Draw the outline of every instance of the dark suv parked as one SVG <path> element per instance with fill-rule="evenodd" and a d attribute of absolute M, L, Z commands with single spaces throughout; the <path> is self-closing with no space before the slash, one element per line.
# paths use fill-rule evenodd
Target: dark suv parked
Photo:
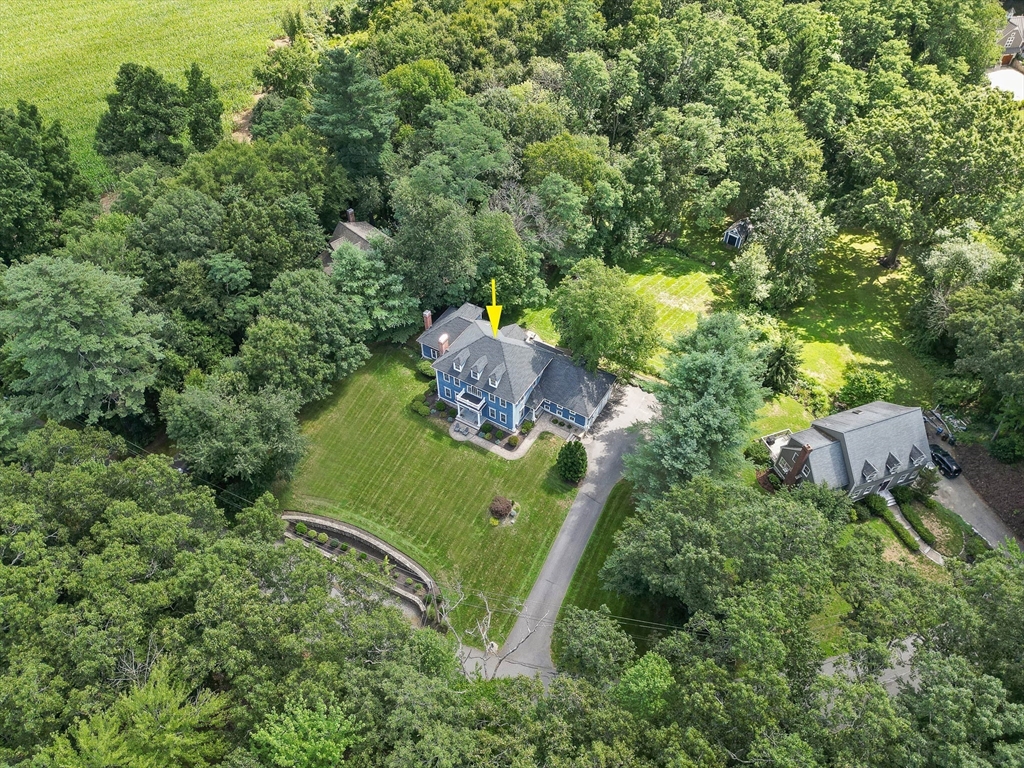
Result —
<path fill-rule="evenodd" d="M 950 454 L 937 444 L 930 444 L 931 458 L 941 473 L 947 477 L 954 478 L 961 474 L 962 468 Z"/>

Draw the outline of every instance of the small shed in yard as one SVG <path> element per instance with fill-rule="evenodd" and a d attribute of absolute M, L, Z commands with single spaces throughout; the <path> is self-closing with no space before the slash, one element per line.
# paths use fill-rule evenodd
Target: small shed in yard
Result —
<path fill-rule="evenodd" d="M 752 224 L 748 218 L 744 218 L 733 223 L 725 232 L 723 236 L 723 243 L 727 246 L 739 249 L 743 246 L 752 233 Z"/>

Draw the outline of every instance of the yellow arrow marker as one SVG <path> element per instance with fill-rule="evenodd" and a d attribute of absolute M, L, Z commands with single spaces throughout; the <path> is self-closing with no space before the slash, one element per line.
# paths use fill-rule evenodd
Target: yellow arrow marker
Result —
<path fill-rule="evenodd" d="M 502 306 L 497 304 L 496 299 L 496 293 L 495 280 L 492 278 L 492 304 L 486 307 L 491 324 L 493 333 L 496 338 L 498 334 L 499 324 Z"/>

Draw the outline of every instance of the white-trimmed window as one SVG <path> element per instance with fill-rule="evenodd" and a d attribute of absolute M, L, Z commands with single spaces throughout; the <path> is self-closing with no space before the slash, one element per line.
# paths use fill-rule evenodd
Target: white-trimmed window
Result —
<path fill-rule="evenodd" d="M 451 383 L 451 379 L 450 375 L 446 373 L 442 373 L 442 378 L 443 382 L 447 383 Z"/>
<path fill-rule="evenodd" d="M 463 369 L 463 363 L 460 359 L 453 360 L 452 366 L 454 371 L 461 373 Z"/>
<path fill-rule="evenodd" d="M 899 477 L 896 481 L 898 484 L 904 482 L 908 476 L 908 475 L 909 474 L 905 473 Z"/>
<path fill-rule="evenodd" d="M 496 414 L 496 412 L 494 408 L 489 408 L 488 411 L 488 415 L 491 419 L 495 418 Z"/>
<path fill-rule="evenodd" d="M 470 374 L 471 378 L 474 380 L 479 380 L 480 378 L 480 371 L 478 370 L 471 369 Z"/>
<path fill-rule="evenodd" d="M 452 395 L 451 389 L 445 386 L 444 391 L 444 397 L 448 399 L 451 399 Z"/>
<path fill-rule="evenodd" d="M 501 413 L 499 416 L 499 419 L 502 424 L 507 424 L 507 417 L 505 413 Z"/>

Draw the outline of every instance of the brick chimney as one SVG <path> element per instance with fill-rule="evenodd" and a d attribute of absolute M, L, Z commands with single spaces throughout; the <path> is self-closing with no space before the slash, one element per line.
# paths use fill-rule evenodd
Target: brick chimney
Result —
<path fill-rule="evenodd" d="M 439 337 L 438 341 L 439 347 L 439 351 L 440 355 L 444 355 L 448 351 L 449 345 L 449 338 L 446 332 Z"/>
<path fill-rule="evenodd" d="M 424 326 L 425 330 L 429 330 L 432 325 L 432 314 L 430 310 L 423 310 L 423 316 Z"/>
<path fill-rule="evenodd" d="M 812 449 L 809 445 L 804 444 L 792 467 L 787 474 L 783 481 L 784 486 L 791 486 L 795 484 L 799 477 L 800 473 L 806 464 Z"/>
<path fill-rule="evenodd" d="M 347 220 L 350 223 L 354 223 L 356 220 L 355 216 L 355 212 L 353 208 L 349 208 L 346 212 Z"/>

